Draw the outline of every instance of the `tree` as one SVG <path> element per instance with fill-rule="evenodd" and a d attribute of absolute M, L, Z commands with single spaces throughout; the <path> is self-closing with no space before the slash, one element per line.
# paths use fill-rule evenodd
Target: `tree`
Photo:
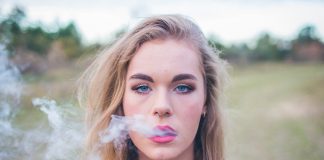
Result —
<path fill-rule="evenodd" d="M 298 34 L 297 38 L 291 42 L 292 46 L 292 52 L 293 50 L 292 57 L 296 60 L 302 61 L 307 60 L 316 61 L 320 60 L 324 60 L 324 50 L 323 52 L 324 45 L 318 37 L 317 35 L 315 26 L 311 25 L 307 25 L 301 29 Z"/>
<path fill-rule="evenodd" d="M 72 22 L 65 27 L 61 28 L 60 28 L 56 34 L 56 38 L 58 42 L 59 40 L 63 46 L 64 51 L 68 58 L 74 58 L 79 56 L 82 54 L 82 50 L 81 37 L 79 33 L 76 28 L 75 24 Z"/>
<path fill-rule="evenodd" d="M 23 9 L 19 7 L 15 7 L 8 16 L 5 16 L 6 18 L 0 22 L 0 41 L 1 43 L 5 43 L 7 45 L 7 49 L 12 53 L 16 47 L 22 44 L 22 36 L 23 32 L 22 27 L 22 22 L 25 20 L 26 16 L 26 15 Z"/>
<path fill-rule="evenodd" d="M 279 60 L 280 58 L 280 57 L 277 46 L 276 40 L 273 38 L 267 33 L 263 33 L 257 40 L 255 49 L 253 50 L 250 58 L 253 60 Z"/>
<path fill-rule="evenodd" d="M 300 42 L 304 43 L 317 41 L 320 39 L 317 37 L 316 30 L 315 26 L 311 25 L 306 25 L 306 26 L 302 28 L 298 34 L 298 36 L 297 41 Z"/>
<path fill-rule="evenodd" d="M 46 55 L 53 41 L 53 36 L 49 33 L 45 32 L 42 27 L 38 26 L 34 27 L 30 27 L 26 28 L 24 32 L 24 36 L 22 38 L 24 42 L 24 47 L 29 50 L 33 51 L 38 54 L 41 55 Z"/>

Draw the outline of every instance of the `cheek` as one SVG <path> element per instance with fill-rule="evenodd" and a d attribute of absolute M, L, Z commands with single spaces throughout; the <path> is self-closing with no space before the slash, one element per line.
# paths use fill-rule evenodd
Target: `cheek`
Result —
<path fill-rule="evenodd" d="M 201 116 L 203 107 L 202 104 L 198 103 L 196 104 L 191 105 L 193 106 L 185 106 L 188 108 L 182 109 L 181 110 L 179 116 L 180 116 L 182 117 L 180 118 L 185 120 L 185 123 L 190 124 L 194 124 L 199 123 L 200 118 Z"/>
<path fill-rule="evenodd" d="M 203 96 L 194 96 L 190 97 L 186 97 L 186 99 L 181 99 L 181 98 L 177 100 L 177 112 L 176 110 L 177 115 L 182 122 L 184 126 L 190 126 L 196 128 L 193 126 L 198 126 L 199 122 L 203 109 L 204 99 L 203 101 Z M 186 125 L 186 124 L 190 124 L 191 125 Z"/>
<path fill-rule="evenodd" d="M 186 95 L 174 96 L 174 98 L 173 100 L 177 109 L 177 113 L 181 115 L 182 116 L 187 117 L 188 119 L 196 117 L 200 117 L 202 113 L 204 104 L 204 93 L 201 88 L 198 91 L 190 95 Z"/>
<path fill-rule="evenodd" d="M 131 96 L 133 95 L 130 95 L 126 90 L 123 100 L 123 107 L 124 113 L 126 116 L 136 114 L 136 107 L 135 109 L 136 104 L 133 99 L 135 98 Z"/>

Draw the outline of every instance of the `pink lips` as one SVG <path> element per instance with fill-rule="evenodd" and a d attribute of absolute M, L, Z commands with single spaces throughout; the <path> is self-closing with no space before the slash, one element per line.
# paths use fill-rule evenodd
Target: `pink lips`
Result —
<path fill-rule="evenodd" d="M 171 127 L 167 125 L 163 126 L 157 126 L 154 128 L 163 132 L 163 135 L 157 135 L 149 138 L 154 142 L 159 143 L 168 143 L 172 141 L 176 138 L 176 134 L 175 130 Z"/>

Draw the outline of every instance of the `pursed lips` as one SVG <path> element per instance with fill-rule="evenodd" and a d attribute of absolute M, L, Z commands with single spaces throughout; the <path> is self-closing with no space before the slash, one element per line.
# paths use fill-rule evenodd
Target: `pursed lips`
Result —
<path fill-rule="evenodd" d="M 159 125 L 155 127 L 155 131 L 156 130 L 160 133 L 156 135 L 149 138 L 154 142 L 157 143 L 167 143 L 171 142 L 176 138 L 177 134 L 175 130 L 171 127 L 167 125 Z"/>

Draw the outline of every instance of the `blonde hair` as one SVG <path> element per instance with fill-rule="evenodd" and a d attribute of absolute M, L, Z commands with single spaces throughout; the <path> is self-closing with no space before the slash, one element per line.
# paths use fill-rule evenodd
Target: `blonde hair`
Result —
<path fill-rule="evenodd" d="M 221 102 L 220 97 L 223 91 L 223 85 L 226 75 L 224 62 L 212 48 L 208 46 L 208 42 L 197 25 L 185 17 L 178 15 L 164 15 L 160 16 L 156 16 L 145 19 L 132 30 L 126 34 L 113 45 L 102 51 L 84 73 L 81 78 L 78 93 L 79 103 L 87 108 L 87 125 L 89 130 L 86 149 L 88 154 L 96 150 L 101 158 L 107 160 L 114 160 L 118 159 L 122 160 L 130 158 L 130 153 L 126 146 L 120 153 L 115 149 L 112 143 L 103 144 L 100 148 L 95 148 L 99 141 L 99 137 L 98 133 L 106 128 L 109 123 L 112 114 L 123 115 L 122 104 L 126 79 L 126 74 L 130 61 L 142 44 L 155 39 L 170 39 L 183 40 L 196 48 L 201 58 L 201 66 L 205 82 L 206 100 L 205 105 L 206 111 L 206 115 L 202 117 L 194 142 L 194 151 L 195 159 L 210 160 L 224 160 L 224 144 L 223 129 L 221 119 L 220 104 Z"/>

